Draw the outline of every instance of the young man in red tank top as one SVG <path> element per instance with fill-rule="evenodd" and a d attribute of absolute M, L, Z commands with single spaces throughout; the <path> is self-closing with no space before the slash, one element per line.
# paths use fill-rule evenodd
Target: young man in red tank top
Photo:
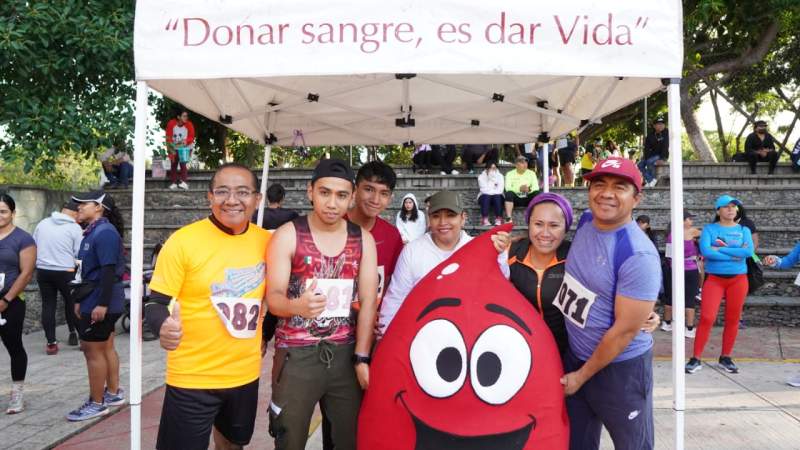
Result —
<path fill-rule="evenodd" d="M 370 232 L 344 219 L 348 207 L 352 201 L 355 183 L 352 170 L 343 160 L 322 160 L 314 171 L 307 193 L 313 207 L 312 213 L 289 222 L 278 229 L 273 236 L 267 258 L 267 301 L 271 312 L 279 318 L 275 336 L 276 348 L 273 368 L 272 400 L 270 406 L 270 433 L 275 439 L 275 450 L 305 448 L 311 416 L 318 401 L 325 410 L 330 420 L 333 440 L 337 450 L 355 450 L 356 426 L 363 390 L 368 387 L 370 354 L 376 317 L 377 269 L 375 242 Z M 357 314 L 350 306 L 357 299 L 361 306 Z"/>

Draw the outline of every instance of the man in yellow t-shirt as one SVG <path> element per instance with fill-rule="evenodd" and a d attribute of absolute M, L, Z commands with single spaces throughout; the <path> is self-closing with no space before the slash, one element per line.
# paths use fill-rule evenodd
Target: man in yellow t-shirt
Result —
<path fill-rule="evenodd" d="M 528 169 L 528 161 L 523 155 L 516 158 L 516 167 L 507 173 L 505 177 L 505 203 L 506 223 L 512 222 L 512 213 L 514 207 L 519 207 L 526 208 L 528 204 L 538 192 L 539 186 L 538 179 L 536 175 L 532 170 Z"/>
<path fill-rule="evenodd" d="M 161 450 L 184 449 L 207 449 L 212 426 L 217 449 L 239 449 L 250 442 L 256 417 L 259 378 L 261 367 L 261 327 L 264 314 L 265 272 L 265 254 L 271 233 L 248 223 L 261 199 L 256 178 L 247 167 L 233 163 L 221 166 L 212 177 L 207 196 L 211 207 L 211 216 L 179 229 L 168 239 L 159 255 L 150 286 L 153 300 L 145 309 L 148 322 L 154 330 L 158 330 L 162 347 L 168 351 L 165 395 L 156 447 Z"/>

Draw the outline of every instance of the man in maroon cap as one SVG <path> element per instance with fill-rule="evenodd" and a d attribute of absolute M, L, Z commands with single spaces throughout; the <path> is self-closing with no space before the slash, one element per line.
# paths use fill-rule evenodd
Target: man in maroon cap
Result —
<path fill-rule="evenodd" d="M 641 330 L 641 326 L 651 313 L 661 285 L 661 273 L 659 256 L 654 245 L 632 219 L 632 212 L 642 199 L 642 177 L 633 162 L 623 158 L 613 157 L 599 162 L 591 173 L 583 176 L 589 183 L 588 196 L 592 219 L 577 230 L 566 263 L 564 281 L 554 304 L 564 313 L 570 346 L 564 361 L 566 374 L 562 380 L 565 390 L 571 431 L 570 448 L 583 450 L 598 449 L 602 426 L 606 427 L 617 449 L 653 449 L 654 443 L 652 397 L 652 335 Z"/>

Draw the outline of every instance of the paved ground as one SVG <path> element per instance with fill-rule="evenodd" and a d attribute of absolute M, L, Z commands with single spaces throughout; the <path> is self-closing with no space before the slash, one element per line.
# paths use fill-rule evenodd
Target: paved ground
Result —
<path fill-rule="evenodd" d="M 734 376 L 722 373 L 710 365 L 687 379 L 686 449 L 800 449 L 800 389 L 788 387 L 783 381 L 790 375 L 800 371 L 800 329 L 751 328 L 741 331 L 735 354 L 742 372 Z M 43 348 L 44 336 L 41 332 L 26 335 L 25 342 L 29 355 L 28 383 L 26 387 L 26 412 L 13 416 L 0 415 L 0 449 L 127 449 L 129 445 L 129 411 L 119 407 L 116 414 L 95 423 L 74 424 L 66 421 L 63 416 L 86 398 L 88 386 L 85 380 L 85 365 L 81 354 L 76 348 L 64 347 L 57 356 L 45 356 Z M 655 374 L 655 393 L 656 448 L 673 449 L 674 422 L 671 401 L 670 336 L 662 332 L 657 332 Z M 145 395 L 142 408 L 142 449 L 154 448 L 162 397 L 164 355 L 156 343 L 144 343 L 143 372 Z M 266 406 L 270 387 L 262 384 L 260 391 L 260 406 L 256 432 L 249 449 L 273 449 L 266 433 Z M 0 407 L 5 408 L 10 388 L 9 369 L 5 366 L 0 369 Z M 718 354 L 722 330 L 716 329 L 705 354 L 707 362 L 714 362 Z M 321 449 L 318 414 L 312 424 L 308 449 Z M 127 334 L 117 338 L 117 347 L 122 361 L 127 361 L 128 347 Z M 121 369 L 124 384 L 127 388 L 128 367 L 124 362 Z M 604 449 L 614 448 L 607 436 L 602 444 Z M 66 341 L 66 332 L 63 327 L 58 330 L 60 338 Z M 265 364 L 264 373 L 268 373 L 269 364 Z"/>

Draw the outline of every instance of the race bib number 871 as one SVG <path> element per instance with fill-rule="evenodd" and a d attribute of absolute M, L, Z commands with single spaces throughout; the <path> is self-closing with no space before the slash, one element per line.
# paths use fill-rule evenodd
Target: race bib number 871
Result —
<path fill-rule="evenodd" d="M 255 337 L 261 308 L 261 299 L 230 297 L 211 296 L 211 301 L 219 317 L 232 337 L 240 339 L 246 339 Z"/>
<path fill-rule="evenodd" d="M 564 316 L 574 324 L 581 328 L 585 327 L 590 310 L 596 299 L 596 294 L 589 290 L 569 274 L 565 273 L 563 282 L 554 301 L 554 305 L 561 311 Z"/>

